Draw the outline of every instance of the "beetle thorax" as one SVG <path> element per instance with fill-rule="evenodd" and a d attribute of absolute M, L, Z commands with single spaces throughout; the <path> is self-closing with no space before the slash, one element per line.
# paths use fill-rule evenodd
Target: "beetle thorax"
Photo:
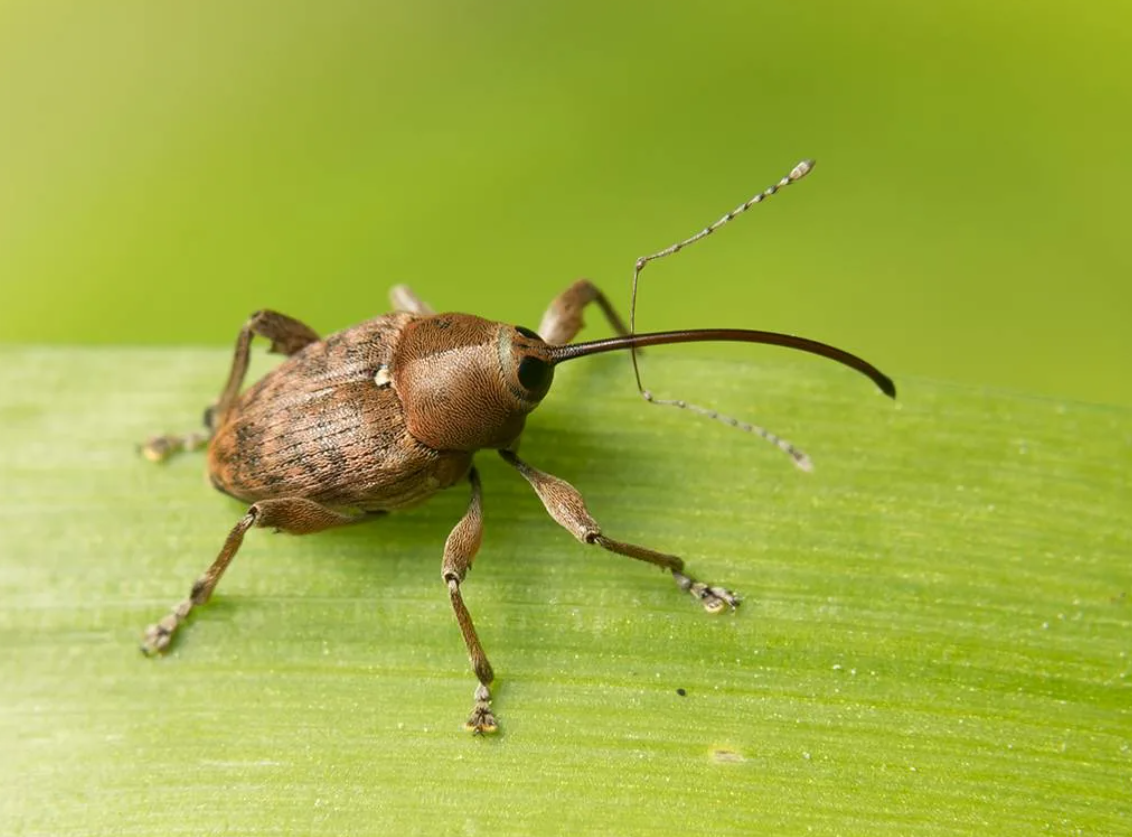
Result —
<path fill-rule="evenodd" d="M 527 414 L 537 406 L 549 387 L 553 368 L 539 357 L 546 345 L 532 332 L 465 314 L 441 314 L 410 321 L 400 339 L 392 363 L 392 383 L 401 399 L 405 412 L 407 430 L 417 439 L 435 450 L 473 451 L 485 448 L 503 449 L 512 446 L 521 434 Z"/>

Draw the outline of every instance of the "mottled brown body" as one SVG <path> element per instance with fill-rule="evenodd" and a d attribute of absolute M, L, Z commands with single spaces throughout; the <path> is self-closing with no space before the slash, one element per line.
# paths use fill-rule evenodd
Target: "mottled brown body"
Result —
<path fill-rule="evenodd" d="M 719 340 L 777 344 L 828 357 L 866 374 L 887 394 L 894 395 L 893 382 L 865 361 L 833 347 L 788 335 L 729 328 L 632 335 L 603 295 L 589 280 L 579 280 L 553 300 L 536 331 L 464 314 L 436 314 L 405 286 L 393 289 L 394 313 L 372 319 L 323 339 L 303 323 L 268 309 L 253 314 L 239 334 L 228 379 L 216 403 L 206 413 L 207 434 L 155 437 L 142 450 L 153 460 L 208 443 L 208 469 L 214 487 L 251 505 L 229 533 L 217 557 L 191 588 L 189 596 L 146 631 L 142 649 L 150 655 L 163 651 L 194 608 L 206 603 L 250 528 L 271 528 L 294 534 L 312 533 L 411 507 L 466 479 L 471 490 L 470 505 L 445 542 L 441 573 L 478 682 L 466 727 L 480 734 L 497 730 L 489 688 L 495 677 L 460 591 L 482 541 L 482 488 L 472 457 L 479 450 L 494 449 L 531 485 L 551 517 L 579 541 L 659 567 L 712 614 L 737 606 L 738 598 L 726 588 L 699 582 L 686 573 L 679 557 L 607 537 L 573 486 L 520 460 L 516 452 L 526 418 L 548 393 L 556 363 L 596 353 L 668 343 Z M 251 343 L 255 335 L 271 340 L 271 349 L 289 358 L 244 391 Z M 582 311 L 595 303 L 621 337 L 581 344 L 569 344 L 582 327 Z M 711 227 L 663 252 L 638 260 L 634 280 L 646 262 L 679 251 L 811 169 L 809 162 Z M 788 443 L 764 430 L 679 401 L 667 403 L 698 411 L 770 440 L 804 466 L 809 461 Z"/>
<path fill-rule="evenodd" d="M 405 312 L 379 317 L 306 346 L 240 395 L 225 416 L 219 418 L 208 452 L 208 470 L 216 488 L 248 502 L 296 495 L 336 508 L 375 512 L 409 508 L 465 478 L 472 464 L 471 454 L 464 451 L 440 451 L 427 446 L 408 432 L 405 407 L 392 380 L 379 387 L 374 380 L 393 365 L 405 328 L 417 317 Z"/>

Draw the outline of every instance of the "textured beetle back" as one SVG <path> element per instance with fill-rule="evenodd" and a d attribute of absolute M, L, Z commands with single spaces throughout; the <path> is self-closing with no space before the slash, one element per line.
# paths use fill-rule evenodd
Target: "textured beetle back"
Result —
<path fill-rule="evenodd" d="M 389 368 L 402 330 L 415 315 L 400 313 L 380 317 L 311 345 L 294 355 L 243 393 L 225 424 L 218 429 L 209 451 L 209 473 L 218 489 L 249 502 L 284 496 L 300 496 L 330 505 L 371 510 L 394 510 L 418 504 L 464 477 L 470 465 L 471 456 L 441 453 L 422 444 L 407 431 L 403 405 L 389 378 Z"/>

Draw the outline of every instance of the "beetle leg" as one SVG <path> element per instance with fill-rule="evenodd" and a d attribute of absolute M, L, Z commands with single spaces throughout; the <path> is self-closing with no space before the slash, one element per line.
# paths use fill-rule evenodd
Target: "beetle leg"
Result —
<path fill-rule="evenodd" d="M 141 453 L 152 462 L 163 462 L 179 452 L 191 452 L 204 449 L 211 440 L 214 430 L 215 405 L 211 405 L 204 411 L 203 420 L 204 431 L 180 435 L 165 435 L 150 437 L 140 448 Z"/>
<path fill-rule="evenodd" d="M 435 313 L 431 306 L 425 302 L 410 288 L 406 285 L 396 285 L 390 289 L 390 301 L 395 311 L 424 315 L 430 315 Z"/>
<path fill-rule="evenodd" d="M 141 453 L 152 462 L 161 462 L 180 452 L 186 451 L 190 452 L 200 450 L 206 447 L 211 438 L 211 431 L 206 432 L 198 432 L 180 435 L 165 435 L 152 437 L 140 446 Z"/>
<path fill-rule="evenodd" d="M 160 462 L 181 451 L 195 451 L 207 446 L 213 431 L 236 398 L 248 368 L 250 345 L 253 335 L 259 335 L 272 341 L 270 351 L 291 356 L 320 337 L 304 323 L 273 311 L 264 309 L 252 315 L 239 333 L 228 380 L 217 402 L 205 410 L 204 422 L 207 432 L 182 435 L 164 435 L 150 438 L 140 447 L 144 456 L 154 462 Z"/>
<path fill-rule="evenodd" d="M 547 344 L 558 345 L 569 343 L 583 327 L 582 311 L 588 304 L 596 302 L 601 309 L 612 328 L 620 335 L 628 335 L 629 331 L 620 317 L 604 295 L 593 283 L 585 278 L 577 281 L 553 300 L 542 318 L 538 331 Z"/>
<path fill-rule="evenodd" d="M 517 469 L 535 490 L 550 516 L 583 543 L 596 545 L 609 551 L 653 564 L 670 571 L 678 587 L 696 598 L 709 613 L 719 613 L 729 606 L 733 609 L 739 604 L 739 598 L 727 589 L 698 581 L 684 572 L 684 561 L 679 557 L 655 551 L 644 547 L 607 538 L 596 521 L 589 513 L 579 492 L 567 482 L 530 466 L 521 460 L 512 451 L 500 450 L 502 458 Z"/>
<path fill-rule="evenodd" d="M 233 361 L 227 382 L 214 408 L 215 427 L 223 423 L 227 412 L 237 398 L 248 368 L 251 340 L 256 334 L 271 340 L 270 352 L 288 355 L 293 355 L 308 345 L 319 340 L 318 334 L 301 322 L 272 310 L 265 309 L 252 314 L 238 335 L 234 352 Z"/>
<path fill-rule="evenodd" d="M 366 517 L 366 513 L 347 514 L 330 509 L 314 501 L 301 498 L 286 498 L 260 501 L 252 505 L 228 535 L 216 559 L 200 578 L 193 584 L 189 596 L 173 608 L 166 617 L 146 629 L 141 649 L 150 656 L 159 653 L 168 646 L 175 632 L 195 606 L 206 604 L 220 579 L 241 546 L 245 534 L 251 527 L 265 527 L 297 534 L 307 534 L 358 521 Z"/>
<path fill-rule="evenodd" d="M 464 727 L 476 734 L 496 732 L 498 725 L 490 707 L 491 699 L 490 686 L 494 678 L 493 670 L 479 640 L 471 617 L 463 600 L 460 587 L 481 545 L 483 524 L 481 481 L 474 466 L 468 476 L 471 487 L 471 499 L 467 510 L 446 540 L 442 565 L 442 578 L 447 586 L 452 606 L 469 654 L 473 670 L 479 682 L 474 694 L 475 704 Z"/>

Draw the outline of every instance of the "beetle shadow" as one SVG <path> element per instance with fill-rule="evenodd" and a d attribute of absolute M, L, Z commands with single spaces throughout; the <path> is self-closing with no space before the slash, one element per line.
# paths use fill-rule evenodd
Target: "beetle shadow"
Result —
<path fill-rule="evenodd" d="M 358 596 L 377 595 L 373 585 L 380 584 L 381 595 L 420 595 L 424 590 L 418 581 L 426 578 L 428 591 L 436 593 L 439 601 L 446 601 L 440 574 L 444 545 L 449 533 L 466 509 L 469 495 L 466 481 L 439 493 L 420 506 L 411 509 L 378 516 L 318 534 L 318 538 L 334 556 L 330 563 L 341 584 L 354 589 Z"/>

